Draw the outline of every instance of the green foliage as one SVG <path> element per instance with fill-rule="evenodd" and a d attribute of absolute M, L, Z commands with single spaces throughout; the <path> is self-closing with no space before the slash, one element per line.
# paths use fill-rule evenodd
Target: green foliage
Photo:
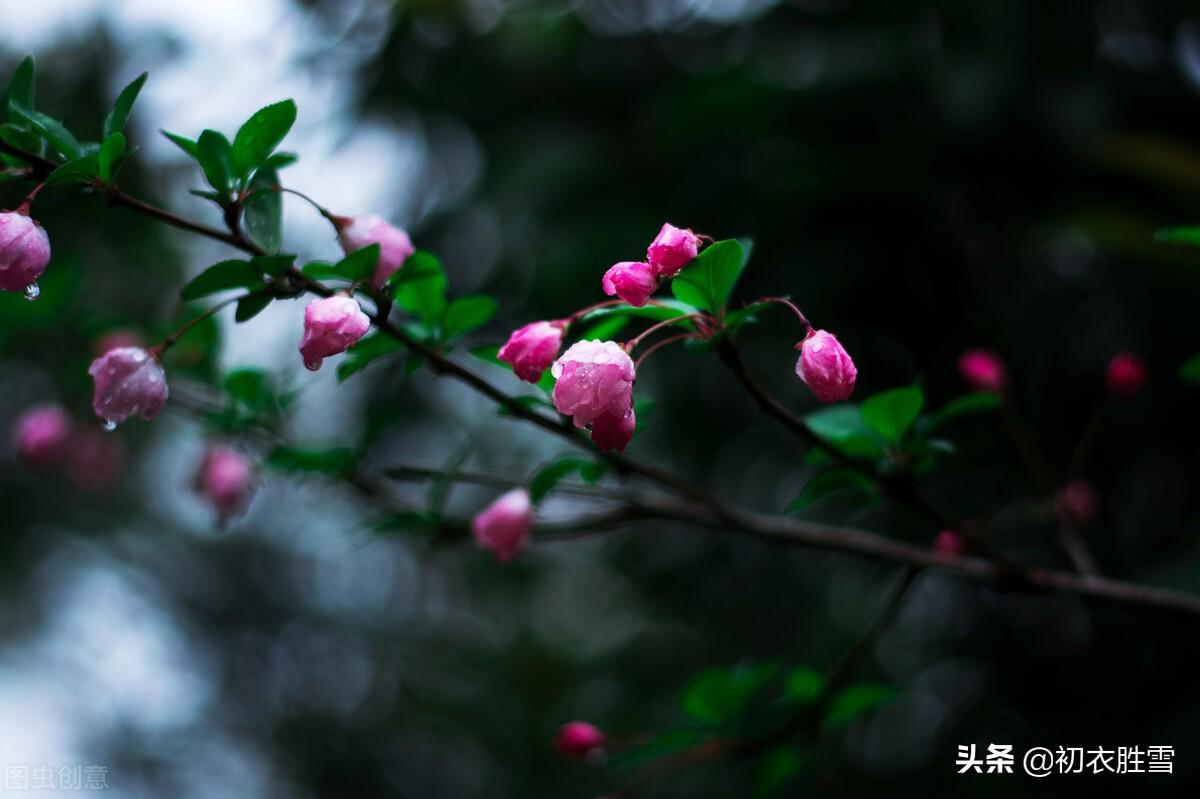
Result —
<path fill-rule="evenodd" d="M 922 426 L 923 432 L 931 432 L 949 422 L 963 416 L 991 411 L 1000 408 L 1001 404 L 1000 396 L 993 392 L 977 392 L 961 396 L 951 401 L 929 416 Z"/>
<path fill-rule="evenodd" d="M 864 682 L 847 687 L 834 698 L 823 721 L 824 728 L 833 729 L 843 727 L 856 719 L 873 712 L 897 698 L 900 692 L 894 686 L 873 682 Z"/>
<path fill-rule="evenodd" d="M 786 512 L 792 512 L 803 509 L 815 502 L 829 496 L 848 490 L 856 490 L 870 495 L 874 495 L 874 484 L 869 478 L 853 468 L 835 465 L 819 473 L 807 482 L 800 494 L 787 505 Z"/>
<path fill-rule="evenodd" d="M 443 336 L 446 341 L 451 341 L 484 325 L 491 319 L 497 308 L 497 301 L 485 294 L 453 300 L 447 307 L 443 324 Z"/>
<path fill-rule="evenodd" d="M 133 106 L 148 77 L 148 73 L 144 72 L 120 92 L 114 104 L 113 108 L 104 121 L 103 136 L 105 141 L 114 134 L 123 133 Z"/>
<path fill-rule="evenodd" d="M 223 197 L 231 190 L 234 176 L 231 145 L 224 135 L 208 128 L 202 132 L 196 144 L 195 156 L 210 186 Z"/>
<path fill-rule="evenodd" d="M 235 310 L 235 322 L 239 323 L 247 321 L 251 319 L 257 315 L 269 305 L 273 299 L 271 295 L 259 292 L 247 295 L 238 301 Z"/>
<path fill-rule="evenodd" d="M 394 299 L 401 308 L 414 314 L 425 324 L 431 327 L 441 322 L 447 306 L 446 294 L 447 288 L 447 279 L 440 262 L 435 256 L 423 251 L 418 251 L 408 258 L 402 269 L 397 271 L 398 278 L 394 283 Z"/>
<path fill-rule="evenodd" d="M 825 690 L 827 680 L 823 674 L 809 667 L 794 667 L 786 672 L 783 679 L 782 700 L 790 706 L 803 707 L 811 705 L 820 699 Z"/>
<path fill-rule="evenodd" d="M 100 175 L 100 163 L 98 157 L 89 155 L 67 161 L 59 166 L 49 174 L 46 180 L 46 186 L 61 186 L 80 185 L 89 183 Z"/>
<path fill-rule="evenodd" d="M 1180 366 L 1178 373 L 1180 378 L 1188 382 L 1195 384 L 1200 384 L 1200 354 L 1194 356 Z"/>
<path fill-rule="evenodd" d="M 392 336 L 378 331 L 362 338 L 348 349 L 345 357 L 337 366 L 336 375 L 339 382 L 343 381 L 360 371 L 377 359 L 393 353 L 400 352 L 405 349 L 404 344 Z"/>
<path fill-rule="evenodd" d="M 182 136 L 163 130 L 161 133 L 172 142 L 176 145 L 190 157 L 196 160 L 199 160 L 199 147 L 197 142 Z"/>
<path fill-rule="evenodd" d="M 346 256 L 333 267 L 333 273 L 353 283 L 368 281 L 375 272 L 381 253 L 381 248 L 379 244 L 372 244 L 358 249 Z"/>
<path fill-rule="evenodd" d="M 234 259 L 220 262 L 206 269 L 185 285 L 180 294 L 184 300 L 192 300 L 218 292 L 236 288 L 257 288 L 263 286 L 263 279 L 260 271 L 253 266 L 250 261 Z"/>
<path fill-rule="evenodd" d="M 713 667 L 702 672 L 691 681 L 685 690 L 682 701 L 683 711 L 692 718 L 705 725 L 718 728 L 732 728 L 759 691 L 778 674 L 779 668 L 776 663 L 742 664 L 730 667 Z"/>
<path fill-rule="evenodd" d="M 746 263 L 746 252 L 736 239 L 716 242 L 705 249 L 672 279 L 671 291 L 678 300 L 700 309 L 712 312 L 722 312 Z"/>
<path fill-rule="evenodd" d="M 278 251 L 282 245 L 283 237 L 282 217 L 283 205 L 282 194 L 275 189 L 280 185 L 278 175 L 274 167 L 264 166 L 256 172 L 249 186 L 251 191 L 244 205 L 244 217 L 246 230 L 250 238 L 268 252 L 273 253 Z"/>
<path fill-rule="evenodd" d="M 800 772 L 806 760 L 803 752 L 791 744 L 781 744 L 768 750 L 759 757 L 755 770 L 755 786 L 754 799 L 768 799 L 781 793 Z"/>
<path fill-rule="evenodd" d="M 112 180 L 115 170 L 126 150 L 126 138 L 122 132 L 114 132 L 106 136 L 97 155 L 98 169 L 99 176 L 102 181 L 108 182 Z"/>
<path fill-rule="evenodd" d="M 294 102 L 290 99 L 264 107 L 251 116 L 241 127 L 236 134 L 232 147 L 232 167 L 235 175 L 244 180 L 268 158 L 290 130 L 296 118 L 297 110 Z"/>
<path fill-rule="evenodd" d="M 610 340 L 627 325 L 630 320 L 628 316 L 614 315 L 601 319 L 589 327 L 585 328 L 579 336 L 579 340 Z"/>
<path fill-rule="evenodd" d="M 895 389 L 872 396 L 863 402 L 860 410 L 865 425 L 887 442 L 897 447 L 901 444 L 906 434 L 919 415 L 924 402 L 924 394 L 918 386 L 910 386 Z"/>
<path fill-rule="evenodd" d="M 35 108 L 35 63 L 32 55 L 27 55 L 18 65 L 10 81 L 7 98 L 8 118 L 12 120 L 18 119 L 17 108 L 31 109 Z"/>
<path fill-rule="evenodd" d="M 814 434 L 847 457 L 873 459 L 879 457 L 882 453 L 879 439 L 867 426 L 857 405 L 846 403 L 822 408 L 806 415 L 803 420 Z"/>
<path fill-rule="evenodd" d="M 69 160 L 80 158 L 84 154 L 83 149 L 77 139 L 58 121 L 50 116 L 18 104 L 13 104 L 10 97 L 10 112 L 34 129 L 53 148 Z"/>
<path fill-rule="evenodd" d="M 563 479 L 577 472 L 585 482 L 592 484 L 599 480 L 607 470 L 608 464 L 604 461 L 589 460 L 577 457 L 565 457 L 546 464 L 535 473 L 530 482 L 529 491 L 531 499 L 535 504 L 539 502 Z"/>
<path fill-rule="evenodd" d="M 696 747 L 710 739 L 710 735 L 703 731 L 691 729 L 683 729 L 657 733 L 648 741 L 634 745 L 613 754 L 609 759 L 609 763 L 615 768 L 632 768 L 653 760 Z"/>
<path fill-rule="evenodd" d="M 279 277 L 292 267 L 296 259 L 296 254 L 271 254 L 273 255 L 255 256 L 250 262 L 253 267 L 263 273 L 272 277 Z"/>
<path fill-rule="evenodd" d="M 657 321 L 665 321 L 697 312 L 697 307 L 682 301 L 668 299 L 656 300 L 654 305 L 634 307 L 624 303 L 592 310 L 580 317 L 579 322 L 591 322 L 610 319 L 614 317 L 625 319 L 637 317 Z M 694 324 L 689 320 L 680 320 L 678 326 L 694 329 Z"/>
<path fill-rule="evenodd" d="M 356 467 L 357 455 L 355 451 L 349 448 L 334 448 L 321 450 L 290 446 L 280 446 L 271 451 L 266 460 L 267 465 L 278 470 L 288 472 L 304 472 L 319 473 L 337 476 L 344 476 L 352 473 Z"/>
<path fill-rule="evenodd" d="M 1182 226 L 1161 230 L 1156 232 L 1154 238 L 1157 242 L 1172 243 L 1177 243 L 1195 246 L 1200 246 L 1200 226 Z"/>

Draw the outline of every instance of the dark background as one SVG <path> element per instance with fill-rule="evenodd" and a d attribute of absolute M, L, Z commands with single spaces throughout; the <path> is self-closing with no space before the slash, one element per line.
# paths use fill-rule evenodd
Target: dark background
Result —
<path fill-rule="evenodd" d="M 374 197 L 447 265 L 454 293 L 490 292 L 500 300 L 500 314 L 472 343 L 499 343 L 513 327 L 594 303 L 607 265 L 637 257 L 665 219 L 720 238 L 752 236 L 756 247 L 737 300 L 785 292 L 846 345 L 859 367 L 858 398 L 920 379 L 933 407 L 964 393 L 954 365 L 963 348 L 986 345 L 1009 362 L 1017 407 L 1058 480 L 1099 400 L 1105 363 L 1122 349 L 1141 353 L 1151 372 L 1146 392 L 1109 412 L 1086 475 L 1102 496 L 1103 517 L 1089 535 L 1106 575 L 1198 591 L 1195 392 L 1175 371 L 1197 349 L 1194 322 L 1200 255 L 1152 240 L 1157 228 L 1200 221 L 1200 22 L 1183 2 L 808 2 L 789 3 L 361 4 L 307 2 L 285 11 L 309 25 L 291 73 L 343 76 L 338 104 L 300 98 L 300 128 L 382 120 L 423 146 L 419 169 L 381 176 L 397 197 Z M 248 517 L 219 532 L 186 486 L 206 432 L 184 414 L 121 428 L 130 466 L 115 490 L 90 494 L 55 476 L 28 476 L 9 458 L 1 470 L 0 692 L 39 698 L 1 720 L 0 761 L 105 762 L 115 796 L 593 797 L 624 786 L 636 774 L 562 761 L 548 745 L 559 723 L 581 717 L 620 733 L 686 727 L 677 697 L 691 676 L 708 666 L 771 658 L 828 670 L 863 631 L 897 568 L 662 524 L 645 524 L 584 541 L 538 546 L 507 569 L 467 546 L 429 548 L 418 533 L 377 537 L 365 530 L 380 508 L 328 481 L 269 473 Z M 793 795 L 872 795 L 883 790 L 942 795 L 1057 795 L 1096 788 L 1188 796 L 1200 784 L 1196 620 L 1093 606 L 1070 596 L 1002 592 L 947 575 L 925 575 L 858 673 L 902 688 L 898 701 L 815 746 Z M 87 419 L 89 340 L 109 328 L 135 326 L 151 340 L 171 326 L 181 282 L 225 253 L 65 189 L 37 201 L 56 253 L 39 303 L 0 297 L 0 409 L 8 420 L 32 402 L 58 396 Z M 686 474 L 728 500 L 779 513 L 813 473 L 801 444 L 757 411 L 712 355 L 666 349 L 647 362 L 636 391 L 658 405 L 629 453 Z M 345 443 L 372 432 L 369 463 L 439 466 L 466 452 L 464 466 L 522 477 L 561 448 L 449 384 L 380 364 L 337 389 L 325 371 L 290 429 L 295 438 Z M 937 504 L 965 517 L 988 516 L 987 540 L 1012 559 L 1066 567 L 1043 502 L 997 417 L 983 416 L 948 429 L 959 451 L 925 482 Z M 82 129 L 97 128 L 117 88 L 139 71 L 182 57 L 180 42 L 102 14 L 38 44 L 39 105 Z M 955 775 L 957 744 L 1033 746 L 1174 745 L 1175 775 L 1049 779 Z M 797 413 L 816 406 L 793 372 L 796 325 L 781 312 L 746 330 L 741 343 L 754 374 Z M 298 339 L 297 304 L 237 328 L 222 316 L 223 350 L 192 365 L 192 381 L 230 368 L 229 347 L 305 385 L 292 344 L 254 359 L 256 324 Z M 209 212 L 179 190 L 200 184 L 170 149 L 157 144 L 123 174 L 123 185 L 198 218 Z M 634 796 L 751 796 L 750 765 L 719 760 L 649 785 Z M 902 508 L 825 502 L 806 515 L 924 543 L 938 531 Z M 257 107 L 227 63 L 194 59 L 194 79 L 215 84 L 243 118 Z M 306 192 L 353 198 L 359 173 L 331 165 L 303 173 Z M 136 140 L 182 124 L 139 107 Z M 29 719 L 69 732 L 29 754 Z M 467 517 L 496 492 L 453 492 L 449 508 Z M 290 216 L 306 241 L 332 245 L 313 216 Z M 8 70 L 28 46 L 0 37 Z M 3 206 L 19 204 L 21 189 L 4 185 Z M 565 501 L 547 511 L 568 517 L 579 509 Z"/>

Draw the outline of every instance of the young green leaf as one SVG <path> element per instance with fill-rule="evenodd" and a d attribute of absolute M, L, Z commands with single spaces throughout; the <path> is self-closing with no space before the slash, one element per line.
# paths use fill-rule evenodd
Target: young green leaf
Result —
<path fill-rule="evenodd" d="M 579 340 L 610 340 L 630 322 L 630 316 L 610 316 L 602 319 L 592 326 L 585 329 L 579 336 Z"/>
<path fill-rule="evenodd" d="M 232 163 L 237 176 L 245 178 L 268 158 L 290 130 L 295 121 L 297 113 L 295 103 L 290 99 L 264 107 L 251 116 L 239 129 L 234 140 L 232 152 Z"/>
<path fill-rule="evenodd" d="M 784 675 L 782 696 L 782 700 L 789 705 L 802 707 L 810 705 L 818 700 L 825 691 L 826 679 L 823 674 L 809 667 L 797 667 L 790 670 Z"/>
<path fill-rule="evenodd" d="M 951 401 L 938 410 L 927 417 L 928 422 L 922 429 L 926 432 L 931 432 L 946 423 L 961 416 L 989 411 L 1000 408 L 1001 404 L 1000 395 L 994 392 L 976 392 L 959 397 Z"/>
<path fill-rule="evenodd" d="M 1156 232 L 1154 236 L 1154 240 L 1159 242 L 1187 244 L 1193 246 L 1200 246 L 1200 226 L 1184 226 L 1161 230 Z"/>
<path fill-rule="evenodd" d="M 377 359 L 393 353 L 400 352 L 405 349 L 405 345 L 393 337 L 380 332 L 376 332 L 361 339 L 347 350 L 346 357 L 337 367 L 336 372 L 337 381 L 341 382 L 363 369 Z"/>
<path fill-rule="evenodd" d="M 872 682 L 862 682 L 848 687 L 835 697 L 823 722 L 826 729 L 835 729 L 841 727 L 862 716 L 877 710 L 899 696 L 899 691 L 893 686 Z"/>
<path fill-rule="evenodd" d="M 225 136 L 215 130 L 203 130 L 197 142 L 196 157 L 209 184 L 215 190 L 224 194 L 230 190 L 233 180 L 233 171 L 231 146 Z"/>
<path fill-rule="evenodd" d="M 272 277 L 279 277 L 294 264 L 297 256 L 293 254 L 274 254 L 276 255 L 255 256 L 250 262 L 254 268 Z"/>
<path fill-rule="evenodd" d="M 125 136 L 120 132 L 114 132 L 107 136 L 101 146 L 97 156 L 99 176 L 102 181 L 108 182 L 112 180 L 114 173 L 114 168 L 125 153 L 126 143 Z"/>
<path fill-rule="evenodd" d="M 318 450 L 289 446 L 281 446 L 273 450 L 266 459 L 266 464 L 281 471 L 294 472 L 311 472 L 335 475 L 346 475 L 354 470 L 357 458 L 356 453 L 348 448 L 339 448 Z"/>
<path fill-rule="evenodd" d="M 864 423 L 887 442 L 898 446 L 902 441 L 905 434 L 919 415 L 924 401 L 924 394 L 918 386 L 909 386 L 895 389 L 872 396 L 862 403 L 861 412 Z"/>
<path fill-rule="evenodd" d="M 240 402 L 252 410 L 261 410 L 273 403 L 274 398 L 267 373 L 262 370 L 250 368 L 241 368 L 232 371 L 227 375 L 223 383 L 225 391 L 231 398 Z"/>
<path fill-rule="evenodd" d="M 365 281 L 371 278 L 375 271 L 381 252 L 380 244 L 372 244 L 354 251 L 337 263 L 334 267 L 335 272 L 342 277 L 353 282 Z"/>
<path fill-rule="evenodd" d="M 1194 356 L 1180 366 L 1178 373 L 1180 378 L 1188 382 L 1195 384 L 1200 384 L 1200 354 Z"/>
<path fill-rule="evenodd" d="M 206 269 L 185 285 L 181 292 L 181 297 L 186 300 L 191 300 L 221 291 L 237 288 L 257 288 L 263 284 L 261 272 L 252 266 L 250 262 L 243 260 L 226 260 L 218 263 Z"/>
<path fill-rule="evenodd" d="M 283 198 L 281 193 L 275 189 L 279 186 L 278 175 L 274 168 L 264 166 L 255 173 L 250 185 L 251 193 L 245 204 L 244 211 L 245 225 L 250 238 L 268 252 L 277 252 L 282 245 L 283 236 L 282 219 Z"/>
<path fill-rule="evenodd" d="M 397 304 L 403 309 L 415 314 L 427 325 L 432 325 L 441 321 L 446 309 L 446 299 L 447 279 L 439 261 L 432 255 L 419 251 L 407 260 L 400 272 L 407 273 L 395 288 L 394 296 Z"/>
<path fill-rule="evenodd" d="M 736 721 L 749 704 L 754 696 L 778 671 L 777 664 L 768 663 L 764 664 L 743 664 L 732 667 L 715 667 L 703 671 L 690 682 L 683 695 L 683 709 L 692 718 L 707 725 L 724 726 Z"/>
<path fill-rule="evenodd" d="M 595 309 L 582 316 L 579 321 L 597 321 L 615 317 L 630 318 L 634 317 L 660 321 L 664 321 L 695 313 L 699 308 L 688 303 L 677 300 L 664 299 L 655 301 L 655 304 L 638 307 L 622 304 Z M 676 325 L 693 330 L 694 326 L 690 320 L 681 320 Z"/>
<path fill-rule="evenodd" d="M 793 744 L 783 743 L 769 749 L 760 756 L 756 768 L 756 785 L 753 799 L 768 799 L 779 795 L 790 784 L 800 771 L 805 762 L 805 755 Z"/>
<path fill-rule="evenodd" d="M 737 240 L 723 240 L 710 245 L 673 278 L 671 285 L 672 292 L 677 299 L 701 309 L 716 312 L 724 309 L 746 261 L 745 251 Z"/>
<path fill-rule="evenodd" d="M 10 111 L 34 128 L 48 143 L 52 147 L 69 160 L 76 159 L 84 155 L 82 147 L 73 135 L 57 120 L 47 115 L 20 105 L 10 104 Z"/>
<path fill-rule="evenodd" d="M 443 327 L 443 333 L 446 340 L 451 340 L 474 330 L 487 323 L 495 313 L 497 306 L 496 299 L 483 295 L 458 299 L 450 303 L 446 311 Z"/>
<path fill-rule="evenodd" d="M 197 142 L 182 136 L 162 130 L 161 133 L 173 143 L 195 160 L 199 161 L 199 148 Z"/>
<path fill-rule="evenodd" d="M 875 458 L 882 454 L 878 438 L 865 424 L 858 406 L 853 404 L 840 404 L 823 408 L 808 414 L 803 419 L 812 432 L 835 449 L 848 457 L 855 458 Z"/>
<path fill-rule="evenodd" d="M 103 131 L 105 140 L 115 133 L 123 132 L 135 101 L 148 77 L 148 73 L 143 72 L 120 92 L 112 110 L 105 119 Z"/>
<path fill-rule="evenodd" d="M 531 479 L 529 490 L 531 501 L 536 504 L 541 501 L 560 481 L 573 473 L 581 471 L 593 463 L 578 457 L 566 457 L 551 462 L 540 468 Z"/>
<path fill-rule="evenodd" d="M 18 65 L 10 81 L 8 93 L 8 118 L 15 121 L 18 117 L 14 116 L 14 106 L 29 109 L 35 108 L 35 68 L 33 56 L 28 54 Z"/>
<path fill-rule="evenodd" d="M 100 169 L 99 161 L 96 156 L 85 156 L 64 163 L 51 172 L 46 181 L 46 186 L 57 186 L 80 185 L 89 183 L 98 176 Z"/>
<path fill-rule="evenodd" d="M 835 466 L 819 473 L 807 483 L 801 493 L 787 505 L 786 512 L 793 512 L 802 509 L 823 498 L 844 490 L 854 489 L 859 490 L 871 490 L 874 483 L 856 470 L 841 466 Z"/>
<path fill-rule="evenodd" d="M 239 323 L 247 321 L 257 315 L 268 306 L 272 302 L 273 298 L 270 294 L 262 293 L 254 293 L 244 297 L 238 301 L 235 312 L 235 322 Z"/>

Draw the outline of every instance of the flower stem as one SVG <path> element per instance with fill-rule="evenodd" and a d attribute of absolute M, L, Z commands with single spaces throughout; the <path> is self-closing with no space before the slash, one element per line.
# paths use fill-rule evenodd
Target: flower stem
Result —
<path fill-rule="evenodd" d="M 696 338 L 699 336 L 695 333 L 682 333 L 660 340 L 652 345 L 639 356 L 635 363 L 635 369 L 640 369 L 641 365 L 651 354 L 659 349 L 679 341 Z"/>
<path fill-rule="evenodd" d="M 218 312 L 229 305 L 251 296 L 259 292 L 249 292 L 249 293 L 229 298 L 211 307 L 185 323 L 179 328 L 165 338 L 157 345 L 151 348 L 150 352 L 157 358 L 176 343 L 184 335 L 195 326 Z"/>
<path fill-rule="evenodd" d="M 764 297 L 756 302 L 772 302 L 784 305 L 792 310 L 804 327 L 809 330 L 812 330 L 812 325 L 802 311 L 793 303 L 789 299 L 782 297 Z"/>
<path fill-rule="evenodd" d="M 686 319 L 695 319 L 698 321 L 702 318 L 700 313 L 685 314 L 669 319 L 661 321 L 651 326 L 623 344 L 626 351 L 631 351 L 646 337 L 656 331 L 665 327 Z"/>

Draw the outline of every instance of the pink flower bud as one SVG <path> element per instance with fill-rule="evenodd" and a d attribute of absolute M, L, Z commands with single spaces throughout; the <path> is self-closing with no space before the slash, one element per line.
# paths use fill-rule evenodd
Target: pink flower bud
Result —
<path fill-rule="evenodd" d="M 672 277 L 698 255 L 701 238 L 689 229 L 680 229 L 666 222 L 647 250 L 647 259 L 655 274 L 661 277 Z"/>
<path fill-rule="evenodd" d="M 636 420 L 632 407 L 625 416 L 619 417 L 610 413 L 603 414 L 592 423 L 591 430 L 591 439 L 599 448 L 602 453 L 612 450 L 620 452 L 624 450 L 632 439 L 636 426 Z"/>
<path fill-rule="evenodd" d="M 100 337 L 93 346 L 93 352 L 97 357 L 105 354 L 111 350 L 124 347 L 143 347 L 145 342 L 141 335 L 137 332 L 132 330 L 113 330 Z"/>
<path fill-rule="evenodd" d="M 570 758 L 584 758 L 605 745 L 606 737 L 600 729 L 589 723 L 581 721 L 573 721 L 563 725 L 558 731 L 555 741 L 555 747 L 562 756 Z"/>
<path fill-rule="evenodd" d="M 955 555 L 960 554 L 966 549 L 966 543 L 962 535 L 956 531 L 951 529 L 943 529 L 937 535 L 934 542 L 934 548 L 938 553 Z"/>
<path fill-rule="evenodd" d="M 811 330 L 806 338 L 795 347 L 801 352 L 796 365 L 796 374 L 822 402 L 835 402 L 848 399 L 853 392 L 857 375 L 857 370 L 850 356 L 833 334 L 819 330 Z"/>
<path fill-rule="evenodd" d="M 353 298 L 340 295 L 314 300 L 307 305 L 304 317 L 304 333 L 299 349 L 307 369 L 314 371 L 321 367 L 323 359 L 343 352 L 365 334 L 370 326 L 370 320 Z"/>
<path fill-rule="evenodd" d="M 506 563 L 527 545 L 533 521 L 533 511 L 530 496 L 524 488 L 511 491 L 503 495 L 474 517 L 472 524 L 474 537 L 479 546 L 493 553 L 499 562 Z"/>
<path fill-rule="evenodd" d="M 148 420 L 156 415 L 168 399 L 168 388 L 163 368 L 154 355 L 141 347 L 122 347 L 110 351 L 94 360 L 88 370 L 95 383 L 93 406 L 96 415 L 112 427 L 135 415 L 139 415 Z"/>
<path fill-rule="evenodd" d="M 15 422 L 13 435 L 18 459 L 27 467 L 33 469 L 44 469 L 59 463 L 64 456 L 72 426 L 70 418 L 60 405 L 51 403 L 32 407 L 19 416 Z"/>
<path fill-rule="evenodd" d="M 126 459 L 126 448 L 118 436 L 103 432 L 92 427 L 78 427 L 69 441 L 67 457 L 68 475 L 80 487 L 88 490 L 99 491 L 111 487 L 120 475 Z"/>
<path fill-rule="evenodd" d="M 1054 509 L 1064 523 L 1081 528 L 1089 527 L 1097 520 L 1100 510 L 1100 498 L 1094 487 L 1087 480 L 1076 479 L 1064 486 L 1054 498 Z"/>
<path fill-rule="evenodd" d="M 964 381 L 972 390 L 984 392 L 1001 392 L 1006 388 L 1008 381 L 1007 370 L 1000 358 L 992 352 L 981 349 L 972 349 L 964 352 L 959 358 L 958 369 Z"/>
<path fill-rule="evenodd" d="M 11 291 L 24 291 L 31 296 L 36 296 L 36 282 L 44 271 L 51 257 L 49 238 L 44 228 L 26 214 L 19 212 L 0 212 L 0 290 Z"/>
<path fill-rule="evenodd" d="M 538 383 L 545 369 L 550 368 L 558 354 L 562 341 L 565 325 L 562 320 L 554 321 L 539 321 L 524 326 L 512 333 L 508 340 L 500 349 L 497 355 L 498 359 L 511 365 L 515 374 L 521 379 L 531 383 Z"/>
<path fill-rule="evenodd" d="M 226 446 L 214 446 L 205 454 L 196 476 L 196 488 L 199 494 L 216 509 L 221 521 L 243 512 L 253 497 L 255 486 L 254 474 L 249 460 L 241 453 Z"/>
<path fill-rule="evenodd" d="M 339 242 L 347 255 L 359 249 L 374 244 L 380 244 L 380 256 L 372 280 L 373 286 L 381 287 L 396 270 L 416 251 L 407 232 L 390 224 L 380 216 L 373 214 L 366 214 L 349 219 L 339 230 Z"/>
<path fill-rule="evenodd" d="M 1118 398 L 1131 398 L 1140 392 L 1144 386 L 1147 378 L 1147 371 L 1144 363 L 1136 354 L 1125 352 L 1117 355 L 1111 360 L 1107 368 L 1105 380 L 1105 385 L 1109 394 Z"/>
<path fill-rule="evenodd" d="M 626 351 L 613 341 L 576 341 L 551 367 L 552 375 L 557 379 L 552 396 L 556 409 L 561 413 L 572 416 L 576 426 L 582 428 L 606 414 L 622 419 L 632 412 L 632 388 L 635 377 L 635 365 Z"/>
<path fill-rule="evenodd" d="M 650 297 L 658 288 L 658 278 L 649 264 L 641 262 L 620 262 L 609 268 L 602 278 L 602 288 L 607 296 L 617 296 L 634 307 L 644 306 Z"/>

